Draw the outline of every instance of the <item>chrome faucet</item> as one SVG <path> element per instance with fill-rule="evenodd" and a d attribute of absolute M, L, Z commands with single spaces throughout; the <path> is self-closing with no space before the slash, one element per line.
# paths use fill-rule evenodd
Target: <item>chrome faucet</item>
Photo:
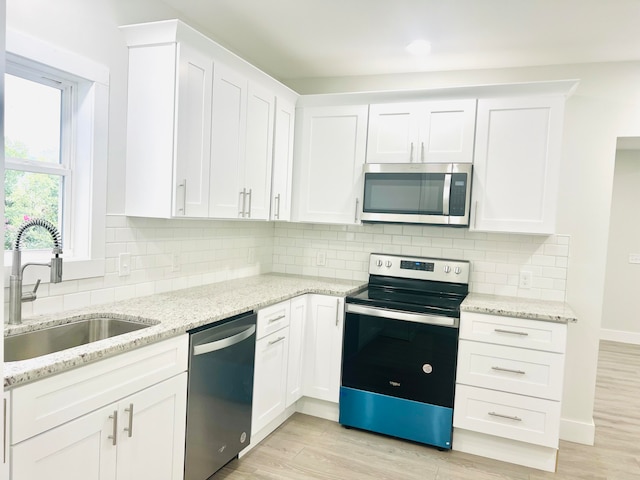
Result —
<path fill-rule="evenodd" d="M 59 256 L 63 253 L 61 247 L 61 235 L 55 226 L 47 220 L 41 219 L 31 219 L 22 224 L 18 229 L 15 240 L 13 245 L 12 272 L 10 276 L 9 317 L 9 324 L 15 325 L 22 323 L 22 302 L 28 302 L 36 300 L 36 293 L 41 280 L 38 279 L 32 292 L 23 293 L 22 289 L 23 273 L 25 268 L 32 265 L 41 266 L 46 266 L 51 269 L 50 278 L 50 283 L 60 283 L 62 280 L 62 263 L 63 259 Z M 53 252 L 53 256 L 50 263 L 28 263 L 21 266 L 21 257 L 20 244 L 22 237 L 26 230 L 36 226 L 45 228 L 49 233 L 53 240 L 54 245 Z"/>

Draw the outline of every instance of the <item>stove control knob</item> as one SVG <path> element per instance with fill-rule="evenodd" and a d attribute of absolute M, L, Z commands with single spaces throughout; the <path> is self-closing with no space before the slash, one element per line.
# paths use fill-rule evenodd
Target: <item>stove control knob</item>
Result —
<path fill-rule="evenodd" d="M 455 273 L 455 274 L 459 275 L 461 272 L 462 271 L 460 267 L 456 267 L 454 271 Z"/>
<path fill-rule="evenodd" d="M 390 268 L 392 266 L 392 262 L 391 261 L 387 261 L 385 265 L 386 265 L 387 268 Z"/>
<path fill-rule="evenodd" d="M 444 272 L 448 274 L 449 272 L 450 274 L 451 268 L 449 265 L 447 265 L 445 266 L 444 267 Z"/>
<path fill-rule="evenodd" d="M 376 261 L 376 266 L 381 267 L 383 265 L 383 261 L 379 259 L 379 260 Z"/>

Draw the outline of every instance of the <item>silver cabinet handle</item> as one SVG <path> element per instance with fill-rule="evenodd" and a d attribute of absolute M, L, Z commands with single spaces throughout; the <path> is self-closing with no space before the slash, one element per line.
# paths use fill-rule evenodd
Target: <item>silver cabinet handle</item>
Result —
<path fill-rule="evenodd" d="M 232 336 L 204 344 L 195 346 L 193 350 L 194 355 L 200 355 L 223 349 L 236 344 L 250 337 L 256 332 L 256 325 L 252 325 L 239 333 Z"/>
<path fill-rule="evenodd" d="M 276 340 L 270 341 L 268 343 L 269 346 L 273 345 L 285 339 L 285 337 L 278 337 Z"/>
<path fill-rule="evenodd" d="M 186 187 L 187 180 L 183 179 L 181 183 L 179 183 L 177 187 L 178 189 L 182 188 L 182 208 L 178 207 L 177 211 L 181 213 L 182 215 L 186 215 L 186 191 L 187 185 Z"/>
<path fill-rule="evenodd" d="M 275 200 L 277 205 L 276 209 L 276 212 L 274 216 L 275 219 L 280 219 L 280 194 L 276 195 Z"/>
<path fill-rule="evenodd" d="M 522 418 L 516 416 L 512 416 L 500 414 L 495 412 L 488 412 L 488 415 L 492 416 L 497 417 L 508 419 L 516 421 L 522 421 Z"/>
<path fill-rule="evenodd" d="M 413 163 L 414 144 L 413 141 L 412 143 L 411 141 L 410 148 L 410 163 Z"/>
<path fill-rule="evenodd" d="M 424 163 L 424 142 L 421 142 L 421 154 L 420 159 L 421 163 Z"/>
<path fill-rule="evenodd" d="M 112 444 L 114 447 L 117 443 L 117 421 L 118 414 L 117 410 L 114 410 L 113 414 L 109 416 L 109 419 L 113 419 L 113 423 L 112 434 L 107 437 L 112 440 Z"/>
<path fill-rule="evenodd" d="M 491 369 L 497 371 L 513 373 L 522 375 L 526 373 L 525 371 L 512 369 L 505 368 L 496 366 L 492 366 Z"/>
<path fill-rule="evenodd" d="M 528 336 L 528 333 L 526 332 L 509 330 L 503 329 L 499 329 L 498 328 L 494 329 L 495 332 L 500 333 L 515 335 L 522 336 Z"/>
<path fill-rule="evenodd" d="M 478 204 L 479 202 L 477 201 L 475 202 L 474 203 L 474 217 L 473 228 L 476 229 L 477 227 L 477 218 Z"/>
<path fill-rule="evenodd" d="M 128 432 L 128 437 L 132 437 L 133 427 L 133 423 L 134 407 L 133 403 L 130 403 L 129 407 L 124 409 L 124 411 L 129 413 L 128 427 L 124 428 L 124 431 Z"/>
<path fill-rule="evenodd" d="M 355 215 L 354 220 L 357 224 L 358 220 L 359 202 L 359 198 L 356 198 L 355 205 Z"/>
<path fill-rule="evenodd" d="M 338 297 L 336 304 L 336 319 L 335 325 L 338 326 L 339 320 L 340 303 L 340 299 Z"/>
<path fill-rule="evenodd" d="M 249 197 L 248 204 L 247 218 L 251 218 L 252 200 L 252 189 L 249 189 L 247 193 L 248 197 Z"/>
<path fill-rule="evenodd" d="M 239 192 L 239 196 L 240 195 L 242 199 L 239 203 L 241 206 L 240 211 L 239 209 L 238 216 L 240 217 L 244 217 L 245 215 L 245 204 L 246 194 L 246 190 L 244 187 L 243 190 Z"/>
<path fill-rule="evenodd" d="M 280 320 L 285 318 L 287 316 L 283 314 L 283 315 L 278 316 L 268 320 L 268 323 L 273 323 Z"/>

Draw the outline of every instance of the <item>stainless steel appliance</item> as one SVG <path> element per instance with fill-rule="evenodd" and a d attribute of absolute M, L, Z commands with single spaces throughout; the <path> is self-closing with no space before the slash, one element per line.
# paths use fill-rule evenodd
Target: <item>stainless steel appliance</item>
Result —
<path fill-rule="evenodd" d="M 250 313 L 234 317 L 211 326 L 191 331 L 187 402 L 185 469 L 184 480 L 205 480 L 238 455 L 240 451 L 249 445 L 250 438 L 256 329 L 256 314 Z"/>
<path fill-rule="evenodd" d="M 362 222 L 386 222 L 432 224 L 458 226 L 468 226 L 470 200 L 472 164 L 421 164 L 410 163 L 406 164 L 365 164 L 364 169 L 364 184 Z"/>
<path fill-rule="evenodd" d="M 346 299 L 339 420 L 341 424 L 433 445 L 443 449 L 451 449 L 455 379 L 460 305 L 468 293 L 469 262 L 464 261 L 376 254 L 370 254 L 369 285 Z"/>

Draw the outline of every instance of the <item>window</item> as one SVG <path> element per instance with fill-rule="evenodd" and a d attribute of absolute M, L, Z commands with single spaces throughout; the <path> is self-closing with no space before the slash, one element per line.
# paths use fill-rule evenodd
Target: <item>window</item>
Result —
<path fill-rule="evenodd" d="M 5 276 L 10 269 L 12 248 L 16 230 L 26 219 L 45 218 L 58 227 L 62 235 L 64 264 L 63 280 L 102 276 L 104 272 L 106 209 L 106 179 L 109 90 L 109 71 L 105 67 L 78 55 L 29 36 L 7 30 L 5 89 L 5 266 Z M 51 239 L 44 229 L 29 229 L 22 240 L 23 262 L 49 262 L 52 245 Z M 25 283 L 32 282 L 43 274 L 37 269 L 26 269 Z"/>
<path fill-rule="evenodd" d="M 69 218 L 72 179 L 71 174 L 72 169 L 71 140 L 73 136 L 72 109 L 76 85 L 60 77 L 45 76 L 36 69 L 25 68 L 8 63 L 5 78 L 5 230 L 4 248 L 9 251 L 13 245 L 16 231 L 23 222 L 31 218 L 44 218 L 58 227 L 62 235 L 64 250 L 68 236 L 65 228 Z M 22 249 L 47 249 L 52 245 L 48 233 L 41 229 L 29 229 L 23 238 Z"/>

